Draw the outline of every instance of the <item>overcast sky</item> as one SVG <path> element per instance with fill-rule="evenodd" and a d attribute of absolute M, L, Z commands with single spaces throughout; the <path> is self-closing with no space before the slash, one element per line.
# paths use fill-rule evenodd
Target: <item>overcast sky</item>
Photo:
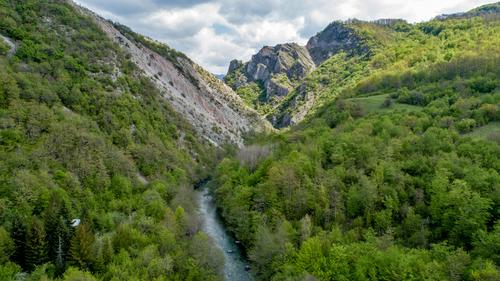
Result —
<path fill-rule="evenodd" d="M 304 45 L 310 37 L 323 29 L 329 23 L 335 20 L 342 20 L 353 18 L 368 20 L 383 18 L 403 18 L 410 22 L 416 22 L 428 20 L 440 14 L 466 11 L 483 4 L 494 2 L 494 0 L 139 0 L 76 0 L 76 2 L 91 9 L 106 18 L 125 24 L 137 32 L 161 41 L 185 53 L 196 62 L 212 72 L 218 74 L 225 73 L 230 60 L 234 58 L 246 61 L 263 46 L 289 42 L 296 42 Z"/>

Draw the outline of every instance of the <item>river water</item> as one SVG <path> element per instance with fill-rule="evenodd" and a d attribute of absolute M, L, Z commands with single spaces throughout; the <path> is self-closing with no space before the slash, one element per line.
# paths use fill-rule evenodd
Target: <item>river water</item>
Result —
<path fill-rule="evenodd" d="M 209 235 L 214 240 L 215 244 L 224 254 L 224 276 L 227 281 L 249 281 L 253 280 L 249 272 L 244 269 L 250 265 L 243 255 L 232 236 L 227 232 L 219 215 L 214 201 L 207 188 L 202 188 L 198 193 L 199 211 L 200 216 L 203 221 L 203 231 Z"/>

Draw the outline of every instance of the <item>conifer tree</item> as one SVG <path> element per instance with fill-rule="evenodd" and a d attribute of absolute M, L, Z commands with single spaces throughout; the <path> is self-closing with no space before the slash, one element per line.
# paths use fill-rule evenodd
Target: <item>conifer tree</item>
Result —
<path fill-rule="evenodd" d="M 14 250 L 14 243 L 10 237 L 9 233 L 1 226 L 0 227 L 0 264 L 7 262 L 12 254 Z"/>
<path fill-rule="evenodd" d="M 113 249 L 111 241 L 112 240 L 108 237 L 107 237 L 103 239 L 102 248 L 102 252 L 103 262 L 106 264 L 110 262 L 113 256 Z"/>
<path fill-rule="evenodd" d="M 45 231 L 44 226 L 41 222 L 37 217 L 33 217 L 29 228 L 27 233 L 26 240 L 26 245 L 25 254 L 27 265 L 27 269 L 30 270 L 34 269 L 38 265 L 40 265 L 47 261 L 47 248 L 46 235 Z"/>
<path fill-rule="evenodd" d="M 64 272 L 66 257 L 69 247 L 71 237 L 71 233 L 68 225 L 69 223 L 69 218 L 65 207 L 61 198 L 54 193 L 51 198 L 48 209 L 45 214 L 45 227 L 47 234 L 48 257 L 55 265 L 58 272 L 60 273 Z"/>
<path fill-rule="evenodd" d="M 25 255 L 27 228 L 24 222 L 18 216 L 13 220 L 11 233 L 11 237 L 14 243 L 14 251 L 11 257 L 12 262 L 13 261 L 24 269 L 28 268 L 27 267 Z"/>
<path fill-rule="evenodd" d="M 71 262 L 75 265 L 83 269 L 89 269 L 92 264 L 93 260 L 93 253 L 92 248 L 94 240 L 93 235 L 86 224 L 82 224 L 77 227 L 74 238 L 71 240 L 69 253 Z"/>

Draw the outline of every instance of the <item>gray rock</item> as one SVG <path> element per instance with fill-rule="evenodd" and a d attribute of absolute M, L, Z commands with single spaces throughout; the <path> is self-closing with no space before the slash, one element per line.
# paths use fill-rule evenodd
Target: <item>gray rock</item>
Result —
<path fill-rule="evenodd" d="M 253 66 L 251 74 L 252 80 L 257 81 L 261 81 L 263 82 L 268 80 L 270 76 L 270 73 L 267 66 L 266 65 L 261 63 L 258 63 L 254 66 Z M 250 63 L 247 68 L 247 71 L 251 65 Z"/>
<path fill-rule="evenodd" d="M 231 73 L 242 66 L 243 66 L 243 65 L 242 61 L 234 59 L 234 60 L 231 61 L 229 67 L 227 74 Z"/>
<path fill-rule="evenodd" d="M 270 75 L 277 74 L 286 74 L 290 80 L 301 79 L 311 72 L 315 67 L 314 63 L 309 55 L 308 51 L 303 47 L 295 43 L 290 43 L 288 44 L 280 44 L 273 47 L 266 46 L 260 50 L 257 54 L 253 56 L 246 69 L 246 74 L 251 77 L 257 77 L 253 80 L 264 82 L 270 77 L 254 74 L 259 71 L 258 65 L 264 65 L 269 72 Z"/>
<path fill-rule="evenodd" d="M 268 79 L 264 84 L 264 86 L 266 90 L 266 100 L 270 100 L 273 96 L 277 96 L 282 97 L 287 96 L 290 91 L 291 90 L 287 87 L 278 83 L 279 82 L 272 80 L 274 79 Z"/>
<path fill-rule="evenodd" d="M 228 74 L 234 74 L 234 78 L 232 86 L 235 90 L 249 82 L 258 82 L 265 86 L 267 100 L 274 96 L 284 97 L 290 92 L 291 84 L 299 81 L 315 69 L 315 65 L 306 48 L 294 43 L 277 45 L 273 47 L 269 46 L 265 46 L 256 54 L 252 58 L 249 62 L 243 65 L 240 61 L 234 60 L 230 63 Z M 280 75 L 281 79 L 274 79 Z M 241 70 L 242 74 L 236 73 Z M 286 76 L 285 80 L 282 76 Z"/>
<path fill-rule="evenodd" d="M 342 51 L 343 51 L 350 55 L 368 53 L 369 49 L 362 38 L 351 28 L 344 23 L 340 22 L 333 22 L 324 30 L 311 38 L 307 43 L 306 47 L 316 65 L 320 64 L 332 56 Z"/>

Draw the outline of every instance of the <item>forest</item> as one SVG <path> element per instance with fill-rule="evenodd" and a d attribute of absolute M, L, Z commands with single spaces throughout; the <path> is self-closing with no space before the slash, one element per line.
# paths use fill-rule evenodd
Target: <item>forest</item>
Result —
<path fill-rule="evenodd" d="M 175 113 L 149 80 L 143 77 L 133 63 L 99 28 L 92 20 L 78 13 L 64 1 L 0 1 L 0 34 L 20 43 L 14 55 L 9 52 L 10 47 L 1 40 L 0 55 L 0 280 L 220 280 L 222 261 L 212 254 L 218 251 L 201 231 L 195 216 L 196 209 L 192 184 L 205 177 L 216 150 L 200 141 L 189 125 Z M 73 225 L 75 219 L 80 220 L 80 226 Z"/>
<path fill-rule="evenodd" d="M 413 24 L 399 21 L 389 25 L 359 21 L 350 22 L 366 39 L 372 53 L 362 56 L 340 53 L 331 57 L 306 78 L 304 87 L 316 94 L 318 102 L 304 121 L 292 127 L 273 132 L 249 135 L 245 146 L 217 148 L 202 139 L 141 72 L 128 55 L 89 18 L 63 0 L 1 0 L 0 5 L 0 193 L 0 280 L 53 281 L 144 280 L 223 280 L 224 256 L 200 226 L 194 186 L 206 181 L 229 231 L 241 242 L 256 280 L 445 280 L 500 281 L 500 22 L 497 15 L 441 19 Z M 185 55 L 157 42 L 150 42 L 117 23 L 117 28 L 170 60 Z M 239 90 L 248 103 L 259 100 L 259 86 Z M 266 115 L 272 109 L 257 102 L 257 110 Z M 294 94 L 282 106 L 299 101 Z M 17 42 L 13 47 L 6 40 Z"/>
<path fill-rule="evenodd" d="M 500 173 L 500 56 L 499 17 L 472 17 L 474 18 L 438 20 L 412 25 L 399 22 L 392 26 L 356 21 L 352 22 L 368 37 L 373 51 L 370 56 L 348 56 L 344 52 L 329 59 L 308 77 L 305 85 L 314 90 L 323 102 L 307 120 L 287 130 L 274 134 L 254 137 L 247 147 L 225 158 L 218 167 L 211 186 L 230 229 L 245 244 L 259 280 L 500 280 L 500 248 Z"/>

